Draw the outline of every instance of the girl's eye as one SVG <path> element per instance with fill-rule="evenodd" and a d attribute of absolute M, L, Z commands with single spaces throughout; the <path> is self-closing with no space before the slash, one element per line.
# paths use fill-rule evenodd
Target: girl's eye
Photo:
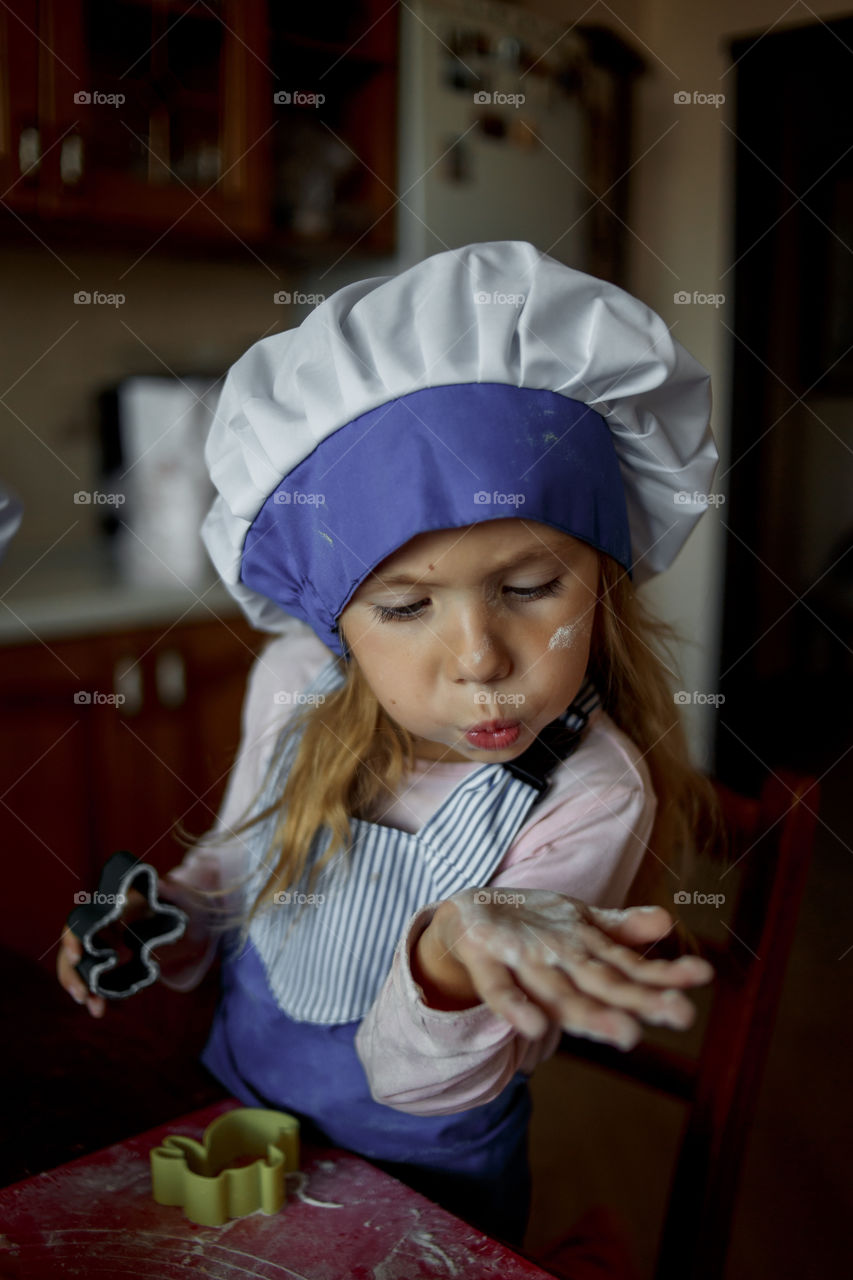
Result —
<path fill-rule="evenodd" d="M 525 600 L 533 600 L 557 594 L 562 588 L 562 581 L 558 578 L 539 587 L 533 588 L 515 588 L 507 587 L 506 590 L 510 591 L 514 594 Z"/>
<path fill-rule="evenodd" d="M 392 607 L 377 605 L 371 605 L 371 611 L 382 621 L 404 620 L 408 618 L 416 617 L 423 607 L 429 601 L 421 601 L 411 605 Z"/>
<path fill-rule="evenodd" d="M 393 607 L 374 604 L 370 609 L 380 621 L 385 622 L 410 619 L 419 616 L 425 606 L 429 604 L 429 600 L 423 600 L 410 605 Z M 557 594 L 562 588 L 562 581 L 558 578 L 541 586 L 532 588 L 515 588 L 507 586 L 504 590 L 524 601 L 535 600 Z"/>

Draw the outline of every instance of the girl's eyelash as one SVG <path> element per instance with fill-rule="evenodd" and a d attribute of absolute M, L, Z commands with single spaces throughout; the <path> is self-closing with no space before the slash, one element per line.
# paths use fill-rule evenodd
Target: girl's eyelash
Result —
<path fill-rule="evenodd" d="M 405 606 L 396 608 L 379 605 L 372 605 L 371 610 L 382 622 L 388 621 L 403 620 L 417 616 L 417 611 L 419 611 L 423 602 L 419 602 L 414 605 Z"/>
<path fill-rule="evenodd" d="M 536 599 L 557 594 L 562 588 L 563 584 L 561 578 L 557 578 L 537 588 L 507 588 L 527 600 Z"/>
<path fill-rule="evenodd" d="M 373 604 L 370 609 L 381 622 L 406 620 L 419 616 L 425 601 L 420 601 L 410 605 L 395 607 L 391 607 Z M 533 588 L 505 588 L 525 601 L 536 600 L 557 594 L 561 590 L 563 585 L 559 577 L 539 587 Z"/>

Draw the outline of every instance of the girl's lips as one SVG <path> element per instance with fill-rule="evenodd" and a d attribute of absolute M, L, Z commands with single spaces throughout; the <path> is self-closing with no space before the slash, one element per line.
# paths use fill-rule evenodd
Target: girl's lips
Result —
<path fill-rule="evenodd" d="M 520 723 L 516 721 L 501 720 L 488 722 L 474 727 L 466 731 L 465 736 L 468 742 L 476 748 L 490 750 L 503 750 L 514 745 L 520 733 Z"/>

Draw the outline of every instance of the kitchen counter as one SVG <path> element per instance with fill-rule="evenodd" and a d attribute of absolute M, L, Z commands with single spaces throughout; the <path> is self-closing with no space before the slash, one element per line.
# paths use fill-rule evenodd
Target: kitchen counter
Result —
<path fill-rule="evenodd" d="M 54 548 L 28 568 L 16 568 L 11 555 L 0 567 L 0 645 L 9 646 L 155 625 L 192 621 L 207 621 L 214 617 L 241 616 L 240 608 L 212 571 L 207 581 L 190 585 L 164 583 L 137 584 L 122 576 L 107 546 L 95 543 L 75 549 Z"/>

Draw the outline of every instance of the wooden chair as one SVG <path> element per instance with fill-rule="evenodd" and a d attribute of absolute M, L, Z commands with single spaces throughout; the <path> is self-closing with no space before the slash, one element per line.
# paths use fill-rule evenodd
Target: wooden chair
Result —
<path fill-rule="evenodd" d="M 698 935 L 701 951 L 716 969 L 698 1056 L 694 1057 L 643 1042 L 629 1054 L 577 1037 L 564 1035 L 559 1051 L 604 1067 L 687 1103 L 687 1115 L 671 1179 L 654 1280 L 721 1280 L 742 1158 L 756 1103 L 811 858 L 820 791 L 816 779 L 782 770 L 768 776 L 757 799 L 743 797 L 715 781 L 732 846 L 729 866 L 743 871 L 724 944 Z M 559 1266 L 556 1255 L 540 1266 Z"/>

